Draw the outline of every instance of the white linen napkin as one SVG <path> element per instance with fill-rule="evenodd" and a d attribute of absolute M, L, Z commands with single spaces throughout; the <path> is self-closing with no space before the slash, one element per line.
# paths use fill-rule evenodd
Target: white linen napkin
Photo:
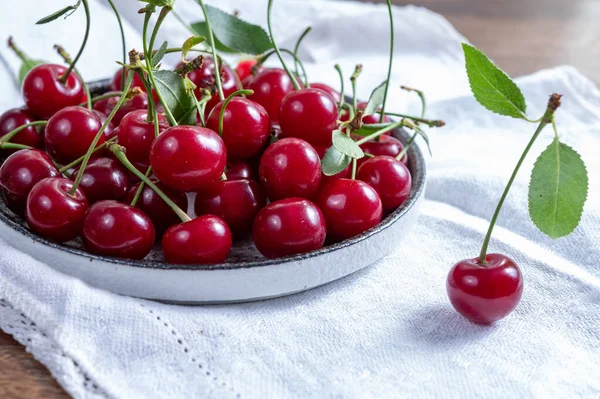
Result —
<path fill-rule="evenodd" d="M 362 398 L 421 397 L 425 398 L 596 397 L 600 394 L 600 200 L 600 91 L 586 78 L 571 67 L 555 68 L 520 79 L 531 117 L 542 113 L 551 92 L 565 94 L 557 118 L 561 138 L 578 150 L 587 163 L 590 176 L 589 198 L 580 227 L 570 236 L 553 242 L 538 232 L 528 218 L 526 206 L 527 170 L 552 137 L 550 129 L 541 135 L 508 198 L 491 243 L 491 250 L 509 255 L 521 266 L 526 281 L 522 302 L 511 316 L 488 328 L 471 324 L 454 312 L 445 294 L 445 277 L 454 262 L 477 255 L 491 214 L 513 167 L 534 129 L 533 125 L 488 113 L 469 96 L 460 49 L 461 36 L 440 16 L 418 7 L 395 8 L 397 47 L 392 87 L 404 84 L 425 89 L 431 102 L 428 115 L 446 120 L 448 127 L 430 131 L 434 155 L 429 164 L 428 190 L 419 223 L 393 253 L 374 266 L 326 286 L 293 296 L 246 304 L 193 307 L 173 306 L 113 295 L 55 271 L 17 250 L 19 243 L 0 242 L 0 328 L 14 336 L 45 365 L 64 388 L 76 398 Z M 289 47 L 307 24 L 314 27 L 302 50 L 312 80 L 338 85 L 331 64 L 340 63 L 349 74 L 358 61 L 366 66 L 358 87 L 363 98 L 385 78 L 388 36 L 387 10 L 381 5 L 319 1 L 278 1 L 275 7 L 276 31 L 283 46 Z M 75 53 L 83 27 L 80 12 L 44 31 L 56 33 L 57 40 L 39 36 L 30 24 L 57 6 L 26 0 L 16 4 L 12 15 L 0 15 L 0 36 L 11 31 L 21 46 L 53 60 L 46 48 L 59 40 Z M 101 63 L 92 52 L 82 59 L 81 72 L 92 79 L 105 76 L 113 69 L 109 60 L 119 59 L 118 39 L 110 11 L 91 1 L 96 25 L 90 42 L 105 54 Z M 2 50 L 7 66 L 0 70 L 0 88 L 10 95 L 0 97 L 0 109 L 18 105 L 17 90 L 10 91 L 10 74 L 19 66 L 12 55 Z M 267 1 L 239 2 L 228 0 L 217 3 L 226 10 L 237 8 L 246 19 L 263 23 Z M 391 107 L 418 111 L 418 99 L 393 89 Z M 189 35 L 171 18 L 165 24 L 165 35 L 173 43 L 182 42 Z M 202 19 L 193 1 L 178 0 L 177 5 L 187 20 Z M 138 3 L 121 3 L 128 23 L 139 28 Z M 140 41 L 131 26 L 133 46 Z"/>

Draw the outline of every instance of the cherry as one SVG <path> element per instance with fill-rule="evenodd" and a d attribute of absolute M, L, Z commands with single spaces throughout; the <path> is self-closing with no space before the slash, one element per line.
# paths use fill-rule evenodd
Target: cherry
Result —
<path fill-rule="evenodd" d="M 161 235 L 170 227 L 181 222 L 180 218 L 177 215 L 160 197 L 156 192 L 146 185 L 145 185 L 135 206 L 143 211 L 152 221 L 156 230 L 157 236 Z M 188 199 L 186 194 L 172 189 L 157 181 L 152 181 L 161 190 L 183 210 L 187 210 L 188 206 Z M 140 186 L 140 182 L 131 188 L 128 193 L 126 199 L 126 203 L 131 203 Z"/>
<path fill-rule="evenodd" d="M 70 192 L 73 187 L 73 182 L 67 179 L 59 177 L 52 177 L 40 181 L 32 189 L 27 199 L 25 217 L 31 230 L 53 241 L 62 242 L 70 241 L 80 235 L 84 217 L 89 205 L 84 193 L 78 188 L 72 196 Z"/>
<path fill-rule="evenodd" d="M 3 136 L 15 129 L 21 126 L 34 122 L 36 119 L 26 108 L 18 109 L 10 109 L 2 114 L 0 117 L 0 136 Z M 37 148 L 41 148 L 43 144 L 43 135 L 38 132 L 35 126 L 30 126 L 16 134 L 10 141 L 12 143 L 24 145 Z"/>
<path fill-rule="evenodd" d="M 407 167 L 401 162 L 392 157 L 386 156 L 376 156 L 366 161 L 358 170 L 357 175 L 357 179 L 367 182 L 378 193 L 382 203 L 383 209 L 386 212 L 392 211 L 401 205 L 408 198 L 411 188 L 411 175 Z"/>
<path fill-rule="evenodd" d="M 156 177 L 165 184 L 179 191 L 198 191 L 217 182 L 223 174 L 226 164 L 226 148 L 221 138 L 212 130 L 196 126 L 175 126 L 166 130 L 155 139 L 150 152 L 150 162 Z"/>
<path fill-rule="evenodd" d="M 303 140 L 296 138 L 286 138 L 278 141 L 267 148 L 260 161 L 259 171 L 260 181 L 265 188 L 268 197 L 273 201 L 285 198 L 295 197 L 312 198 L 318 190 L 321 182 L 321 164 L 318 154 L 310 144 Z"/>
<path fill-rule="evenodd" d="M 70 73 L 64 84 L 59 80 L 68 68 L 55 64 L 41 64 L 31 69 L 23 80 L 22 89 L 23 95 L 27 108 L 35 115 L 41 119 L 48 119 L 58 111 L 66 107 L 78 105 L 82 102 L 84 96 L 84 92 L 82 83 L 74 73 Z"/>
<path fill-rule="evenodd" d="M 83 192 L 87 198 L 89 203 L 91 204 L 101 200 L 121 200 L 126 196 L 129 186 L 129 177 L 127 169 L 117 160 L 113 158 L 102 157 L 90 160 L 82 176 L 79 187 Z M 74 181 L 79 171 L 79 167 L 71 174 L 71 179 Z"/>
<path fill-rule="evenodd" d="M 516 263 L 505 255 L 499 254 L 486 254 L 486 265 L 481 265 L 478 258 L 462 260 L 453 266 L 448 275 L 446 287 L 449 299 L 456 310 L 465 317 L 475 323 L 484 324 L 490 324 L 505 317 L 515 309 L 519 302 L 522 294 L 523 286 L 522 274 Z"/>
<path fill-rule="evenodd" d="M 227 257 L 230 251 L 232 243 L 232 236 L 229 228 L 225 222 L 219 217 L 212 215 L 204 215 L 190 221 L 170 227 L 165 233 L 162 239 L 162 249 L 167 262 L 177 264 L 215 264 L 222 263 Z"/>
<path fill-rule="evenodd" d="M 286 72 L 282 69 L 265 69 L 253 78 L 248 88 L 255 92 L 247 98 L 263 106 L 268 113 L 270 118 L 273 123 L 278 123 L 280 119 L 279 115 L 282 101 L 286 95 L 294 91 L 294 88 L 290 79 Z"/>
<path fill-rule="evenodd" d="M 403 144 L 397 139 L 391 136 L 382 135 L 378 139 L 369 141 L 360 145 L 364 152 L 375 156 L 380 155 L 389 156 L 395 158 L 404 148 Z M 406 153 L 401 160 L 406 166 L 408 163 L 408 155 Z M 358 166 L 365 162 L 368 158 L 365 157 L 358 160 Z"/>
<path fill-rule="evenodd" d="M 206 103 L 205 112 L 207 116 L 213 108 L 220 102 L 219 96 L 216 90 L 215 71 L 215 64 L 213 58 L 206 56 L 200 69 L 193 71 L 188 74 L 188 78 L 197 86 L 196 94 L 200 99 L 202 95 L 202 89 L 207 89 L 211 91 L 213 97 Z M 237 90 L 237 81 L 235 73 L 229 66 L 222 64 L 221 66 L 221 81 L 224 97 L 226 98 Z M 181 62 L 178 66 L 182 66 Z"/>
<path fill-rule="evenodd" d="M 375 226 L 382 220 L 382 205 L 380 197 L 374 189 L 363 181 L 338 178 L 328 179 L 321 188 L 315 198 L 315 202 L 321 210 L 327 222 L 328 236 L 335 241 L 339 241 L 353 237 Z"/>
<path fill-rule="evenodd" d="M 148 114 L 146 109 L 141 109 L 130 112 L 124 117 L 119 125 L 118 134 L 118 140 L 119 144 L 125 147 L 128 159 L 133 162 L 144 164 L 149 164 L 150 149 L 155 138 L 155 132 L 154 123 L 148 122 Z M 159 132 L 166 130 L 169 126 L 165 117 L 158 114 L 159 128 Z"/>
<path fill-rule="evenodd" d="M 227 163 L 227 168 L 225 173 L 228 180 L 239 180 L 243 179 L 254 180 L 258 180 L 258 174 L 257 167 L 247 160 L 229 160 Z"/>
<path fill-rule="evenodd" d="M 321 211 L 315 204 L 308 200 L 300 198 L 288 198 L 271 203 L 264 207 L 257 215 L 253 224 L 253 242 L 261 254 L 269 258 L 274 258 L 303 253 L 319 249 L 323 246 L 327 233 L 325 219 Z"/>
<path fill-rule="evenodd" d="M 234 236 L 241 236 L 249 232 L 253 220 L 260 209 L 266 205 L 266 197 L 261 187 L 257 182 L 250 180 L 228 180 L 216 183 L 214 187 L 204 192 L 197 194 L 195 201 L 195 210 L 197 215 L 211 214 L 218 216 L 224 220 L 231 230 Z"/>
<path fill-rule="evenodd" d="M 255 59 L 246 59 L 248 60 L 243 60 L 239 62 L 235 69 L 235 71 L 237 74 L 241 82 L 242 81 L 252 75 L 252 67 L 253 67 L 257 64 L 257 60 Z"/>
<path fill-rule="evenodd" d="M 60 176 L 59 171 L 45 152 L 35 149 L 25 149 L 12 154 L 5 161 L 0 168 L 0 192 L 8 208 L 17 214 L 24 214 L 27 198 L 32 188 L 40 181 L 46 178 Z"/>
<path fill-rule="evenodd" d="M 332 141 L 332 132 L 337 128 L 338 110 L 336 102 L 332 96 L 325 92 L 319 89 L 310 88 L 308 89 L 303 89 L 290 93 L 283 98 L 279 116 L 279 120 L 283 137 L 297 137 L 305 140 L 314 145 L 331 145 Z"/>
<path fill-rule="evenodd" d="M 327 84 L 321 83 L 311 83 L 310 86 L 312 88 L 319 89 L 326 92 L 327 93 L 333 97 L 336 103 L 338 103 L 341 101 L 341 97 L 340 93 Z"/>
<path fill-rule="evenodd" d="M 352 164 L 350 164 L 343 170 L 337 174 L 336 175 L 330 176 L 323 175 L 323 179 L 328 179 L 332 177 L 346 178 L 350 178 L 351 176 L 351 172 Z M 320 159 L 323 160 L 324 157 L 327 151 L 330 147 L 331 146 L 314 146 L 314 147 L 318 154 Z"/>
<path fill-rule="evenodd" d="M 90 252 L 101 255 L 133 259 L 142 259 L 149 253 L 153 246 L 155 239 L 155 229 L 149 217 L 139 209 L 111 200 L 104 200 L 96 203 L 90 207 L 83 222 L 82 238 L 85 246 Z"/>
<path fill-rule="evenodd" d="M 252 157 L 262 150 L 269 137 L 270 131 L 270 124 L 269 117 L 265 109 L 260 105 L 252 101 L 242 97 L 234 97 L 228 104 L 224 112 L 223 123 L 222 137 L 230 157 L 240 159 Z M 219 131 L 219 123 L 220 113 L 224 102 L 219 102 L 211 111 L 206 123 L 207 127 L 217 132 Z"/>
<path fill-rule="evenodd" d="M 114 125 L 112 119 L 106 127 L 103 134 L 104 134 L 105 140 L 106 141 L 113 137 L 117 135 L 117 130 Z M 99 118 L 101 125 L 104 125 L 107 119 L 107 115 L 103 113 L 96 110 L 92 110 L 93 113 Z"/>
<path fill-rule="evenodd" d="M 148 109 L 148 97 L 146 93 L 142 92 L 127 100 L 121 105 L 115 114 L 111 122 L 113 122 L 118 125 L 125 116 L 132 111 Z M 98 111 L 108 116 L 119 101 L 119 97 L 115 96 L 100 100 L 94 104 L 93 109 Z"/>
<path fill-rule="evenodd" d="M 75 106 L 71 106 L 62 109 L 54 114 L 48 122 L 45 132 L 45 143 L 48 154 L 54 159 L 60 163 L 66 164 L 84 155 L 87 151 L 102 125 L 100 119 L 91 111 L 83 107 Z M 106 138 L 103 134 L 97 144 L 102 144 Z"/>

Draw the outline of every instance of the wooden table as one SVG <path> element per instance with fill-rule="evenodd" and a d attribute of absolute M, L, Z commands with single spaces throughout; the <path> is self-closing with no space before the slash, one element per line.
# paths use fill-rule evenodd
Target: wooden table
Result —
<path fill-rule="evenodd" d="M 600 0 L 414 0 L 392 0 L 396 5 L 415 4 L 429 8 L 444 15 L 460 32 L 489 55 L 503 69 L 513 76 L 530 73 L 539 69 L 565 64 L 573 65 L 597 82 L 600 82 L 600 29 L 597 24 L 600 13 Z M 9 399 L 18 398 L 39 399 L 68 398 L 43 366 L 38 363 L 19 344 L 6 334 L 0 333 L 0 398 Z"/>

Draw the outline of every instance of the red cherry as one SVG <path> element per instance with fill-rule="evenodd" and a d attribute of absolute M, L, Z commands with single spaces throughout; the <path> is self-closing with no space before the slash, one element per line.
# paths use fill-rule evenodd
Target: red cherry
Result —
<path fill-rule="evenodd" d="M 228 180 L 239 180 L 243 179 L 254 180 L 258 180 L 258 174 L 257 167 L 247 160 L 229 160 L 227 164 L 227 168 L 225 173 Z"/>
<path fill-rule="evenodd" d="M 25 149 L 17 152 L 9 156 L 5 161 L 0 168 L 0 192 L 8 208 L 17 214 L 23 214 L 25 210 L 26 200 L 32 188 L 40 181 L 46 178 L 60 176 L 59 171 L 45 152 L 35 149 Z"/>
<path fill-rule="evenodd" d="M 262 106 L 254 102 L 242 97 L 235 97 L 228 104 L 224 112 L 222 137 L 227 149 L 228 155 L 232 158 L 242 159 L 252 157 L 262 150 L 269 137 L 270 131 L 270 123 L 268 114 Z M 219 102 L 211 111 L 206 124 L 208 128 L 218 132 L 219 130 L 219 120 L 223 102 Z"/>
<path fill-rule="evenodd" d="M 318 154 L 310 144 L 303 140 L 295 138 L 287 138 L 278 141 L 267 148 L 261 159 L 259 170 L 260 181 L 265 188 L 268 197 L 273 201 L 285 198 L 295 197 L 312 198 L 318 190 L 321 182 L 321 164 Z"/>
<path fill-rule="evenodd" d="M 45 132 L 45 144 L 48 154 L 59 163 L 66 164 L 84 155 L 87 151 L 102 125 L 99 118 L 91 111 L 83 107 L 75 106 L 64 108 L 52 116 L 48 122 Z M 102 144 L 106 139 L 104 135 L 98 140 L 98 145 Z"/>
<path fill-rule="evenodd" d="M 335 178 L 329 180 L 323 185 L 315 198 L 315 202 L 321 210 L 327 222 L 328 237 L 335 241 L 339 241 L 353 237 L 375 226 L 382 220 L 382 203 L 376 191 L 366 183 L 358 180 Z"/>
<path fill-rule="evenodd" d="M 341 101 L 341 97 L 340 93 L 327 84 L 321 83 L 311 83 L 310 86 L 312 88 L 319 89 L 326 92 L 327 93 L 333 97 L 336 103 L 338 103 Z"/>
<path fill-rule="evenodd" d="M 456 310 L 462 315 L 474 323 L 485 324 L 490 324 L 505 317 L 515 309 L 519 302 L 522 294 L 523 286 L 522 274 L 516 263 L 505 255 L 499 254 L 487 254 L 486 259 L 487 265 L 478 264 L 479 258 L 462 260 L 453 266 L 448 275 L 446 287 L 449 299 Z"/>
<path fill-rule="evenodd" d="M 226 164 L 226 148 L 221 138 L 213 131 L 209 129 L 195 126 L 185 126 L 181 125 L 167 129 L 157 137 L 152 145 L 150 156 L 151 165 L 157 178 L 168 186 L 180 191 L 198 191 L 217 182 L 223 174 Z"/>
<path fill-rule="evenodd" d="M 0 136 L 3 136 L 15 129 L 21 126 L 34 122 L 37 119 L 26 109 L 10 109 L 2 114 L 0 117 Z M 43 135 L 38 132 L 35 126 L 30 126 L 16 134 L 10 141 L 11 143 L 20 144 L 32 147 L 39 148 L 43 147 Z"/>
<path fill-rule="evenodd" d="M 366 161 L 358 170 L 357 175 L 357 179 L 367 182 L 378 193 L 381 200 L 384 211 L 388 212 L 394 210 L 402 204 L 408 198 L 411 188 L 411 175 L 407 167 L 401 162 L 392 157 L 384 156 L 376 156 Z"/>
<path fill-rule="evenodd" d="M 255 92 L 247 98 L 263 106 L 268 113 L 272 122 L 275 123 L 279 122 L 279 117 L 282 99 L 288 94 L 295 90 L 290 79 L 286 72 L 281 69 L 265 69 L 253 78 L 248 88 Z"/>
<path fill-rule="evenodd" d="M 83 224 L 82 238 L 85 246 L 90 252 L 100 255 L 134 259 L 142 259 L 149 253 L 153 246 L 155 239 L 155 231 L 151 220 L 140 210 L 129 205 L 106 199 L 91 206 L 85 216 Z"/>
<path fill-rule="evenodd" d="M 129 186 L 129 178 L 127 169 L 117 160 L 113 158 L 103 157 L 90 160 L 82 176 L 79 187 L 84 193 L 90 204 L 94 203 L 101 200 L 121 200 L 126 196 Z M 79 167 L 71 174 L 71 179 L 74 181 L 79 171 Z"/>
<path fill-rule="evenodd" d="M 111 121 L 117 126 L 127 114 L 133 111 L 140 110 L 144 110 L 148 108 L 148 97 L 146 93 L 141 93 L 136 95 L 132 98 L 124 102 L 119 108 Z M 119 101 L 119 97 L 109 97 L 109 98 L 97 101 L 92 108 L 108 116 Z"/>
<path fill-rule="evenodd" d="M 351 174 L 352 164 L 350 164 L 342 171 L 335 175 L 331 176 L 329 176 L 323 175 L 323 179 L 336 178 L 334 177 L 341 178 L 350 178 Z M 331 146 L 314 146 L 314 147 L 318 154 L 322 161 L 327 151 L 330 147 Z"/>
<path fill-rule="evenodd" d="M 119 125 L 118 134 L 118 140 L 119 144 L 125 147 L 127 156 L 129 160 L 138 163 L 145 164 L 149 163 L 150 150 L 155 137 L 154 123 L 148 122 L 148 115 L 147 110 L 143 109 L 130 112 L 124 117 Z M 165 117 L 161 115 L 158 116 L 159 124 L 159 132 L 166 130 L 169 126 Z"/>
<path fill-rule="evenodd" d="M 324 243 L 327 233 L 325 220 L 323 214 L 315 204 L 308 200 L 300 198 L 288 198 L 268 204 L 259 212 L 254 221 L 253 228 L 253 241 L 260 253 L 269 258 L 274 258 L 309 252 L 321 248 Z"/>
<path fill-rule="evenodd" d="M 252 222 L 259 210 L 266 205 L 266 197 L 261 187 L 257 182 L 249 180 L 229 180 L 218 182 L 215 186 L 205 192 L 198 193 L 195 200 L 195 210 L 197 215 L 211 214 L 222 218 L 230 228 L 234 236 L 240 236 L 250 231 Z"/>
<path fill-rule="evenodd" d="M 393 157 L 395 158 L 404 148 L 403 144 L 397 139 L 391 136 L 382 135 L 376 140 L 372 140 L 362 144 L 361 147 L 365 153 L 377 156 L 381 155 Z M 365 157 L 358 160 L 358 166 L 362 165 L 369 158 Z M 408 157 L 406 153 L 401 160 L 406 166 L 408 163 Z"/>
<path fill-rule="evenodd" d="M 135 206 L 142 210 L 152 221 L 156 230 L 157 236 L 161 235 L 170 227 L 181 222 L 181 220 L 173 210 L 151 188 L 145 185 Z M 184 211 L 188 209 L 188 199 L 186 194 L 172 189 L 157 181 L 152 181 L 160 189 Z M 131 203 L 140 186 L 140 182 L 131 188 L 128 193 L 126 199 L 126 203 Z"/>
<path fill-rule="evenodd" d="M 283 137 L 295 137 L 300 138 L 314 145 L 331 145 L 332 141 L 332 132 L 337 128 L 338 110 L 337 105 L 333 97 L 327 93 L 318 89 L 310 88 L 296 91 L 289 94 L 282 100 L 279 118 L 282 134 Z"/>
<path fill-rule="evenodd" d="M 253 67 L 257 64 L 257 60 L 255 59 L 246 59 L 248 60 L 243 60 L 239 62 L 235 69 L 235 71 L 237 74 L 240 80 L 242 81 L 247 77 L 252 75 L 252 67 Z"/>
<path fill-rule="evenodd" d="M 204 57 L 202 66 L 200 69 L 193 71 L 188 74 L 188 78 L 197 86 L 196 94 L 200 99 L 202 95 L 202 89 L 208 89 L 213 93 L 212 97 L 205 106 L 205 113 L 207 117 L 210 112 L 220 101 L 216 86 L 215 75 L 215 64 L 212 57 Z M 222 87 L 225 98 L 226 98 L 237 90 L 237 80 L 234 71 L 228 66 L 222 63 L 221 68 L 221 79 Z M 182 62 L 178 65 L 181 66 Z"/>
<path fill-rule="evenodd" d="M 69 75 L 65 84 L 59 80 L 68 69 L 60 65 L 52 64 L 43 64 L 37 66 L 30 70 L 23 81 L 22 88 L 23 95 L 27 108 L 34 114 L 41 119 L 47 119 L 60 110 L 69 106 L 75 106 L 81 103 L 84 96 L 84 92 L 82 83 L 72 71 Z"/>
<path fill-rule="evenodd" d="M 117 130 L 114 125 L 112 119 L 106 127 L 103 134 L 104 134 L 105 140 L 106 141 L 113 137 L 117 134 Z M 100 112 L 96 110 L 91 111 L 99 118 L 101 125 L 104 125 L 107 119 L 107 116 L 101 112 Z"/>
<path fill-rule="evenodd" d="M 82 191 L 78 188 L 73 196 L 69 193 L 73 186 L 73 182 L 64 178 L 54 177 L 44 179 L 35 185 L 28 196 L 26 206 L 26 217 L 27 223 L 31 230 L 53 241 L 62 242 L 70 241 L 80 235 L 85 214 L 88 209 L 88 202 Z"/>
<path fill-rule="evenodd" d="M 232 243 L 232 236 L 229 228 L 225 222 L 217 216 L 211 215 L 204 215 L 190 221 L 170 227 L 165 233 L 162 239 L 162 249 L 167 262 L 177 264 L 215 264 L 222 263 L 227 257 L 230 251 Z"/>

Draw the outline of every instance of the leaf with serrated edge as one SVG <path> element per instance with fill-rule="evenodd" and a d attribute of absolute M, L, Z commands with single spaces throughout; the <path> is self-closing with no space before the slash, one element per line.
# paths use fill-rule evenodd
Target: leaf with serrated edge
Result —
<path fill-rule="evenodd" d="M 352 159 L 346 155 L 339 152 L 336 148 L 332 146 L 326 152 L 321 162 L 322 170 L 323 174 L 327 176 L 332 176 L 337 174 L 341 172 L 349 166 Z"/>
<path fill-rule="evenodd" d="M 357 143 L 341 131 L 339 130 L 334 130 L 332 136 L 333 146 L 340 152 L 350 157 L 358 159 L 364 157 L 364 152 Z"/>
<path fill-rule="evenodd" d="M 201 36 L 208 37 L 209 34 L 206 22 L 202 21 L 200 22 L 195 22 L 190 25 L 193 31 L 196 35 Z M 225 45 L 219 41 L 218 37 L 214 37 L 216 50 L 223 53 L 238 53 L 238 51 L 229 48 Z"/>
<path fill-rule="evenodd" d="M 385 95 L 385 91 L 387 83 L 387 81 L 385 81 L 374 89 L 366 106 L 364 110 L 364 116 L 375 114 L 382 104 Z"/>
<path fill-rule="evenodd" d="M 483 106 L 489 110 L 498 114 L 522 119 L 526 119 L 526 102 L 519 88 L 505 73 L 492 63 L 485 54 L 473 46 L 463 43 L 462 45 L 465 57 L 467 73 L 471 89 L 477 101 Z"/>
<path fill-rule="evenodd" d="M 187 53 L 195 46 L 205 41 L 207 39 L 203 36 L 194 36 L 189 38 L 183 43 L 182 48 L 182 56 L 181 54 L 182 59 L 186 59 Z"/>
<path fill-rule="evenodd" d="M 153 68 L 157 67 L 163 58 L 166 52 L 168 46 L 168 42 L 166 41 L 165 41 L 153 56 L 151 62 Z"/>
<path fill-rule="evenodd" d="M 185 89 L 185 84 L 183 78 L 178 74 L 172 71 L 161 70 L 153 73 L 154 78 L 157 87 L 164 101 L 163 105 L 169 108 L 169 109 L 177 121 L 188 113 L 191 108 L 195 106 L 195 100 L 192 94 L 188 93 Z M 192 112 L 184 118 L 181 123 L 188 125 L 194 125 L 196 122 L 196 113 Z"/>
<path fill-rule="evenodd" d="M 529 214 L 534 224 L 545 234 L 554 239 L 568 235 L 576 228 L 579 223 L 587 197 L 588 187 L 588 175 L 584 162 L 576 151 L 555 139 L 537 159 L 531 174 L 529 189 Z"/>

